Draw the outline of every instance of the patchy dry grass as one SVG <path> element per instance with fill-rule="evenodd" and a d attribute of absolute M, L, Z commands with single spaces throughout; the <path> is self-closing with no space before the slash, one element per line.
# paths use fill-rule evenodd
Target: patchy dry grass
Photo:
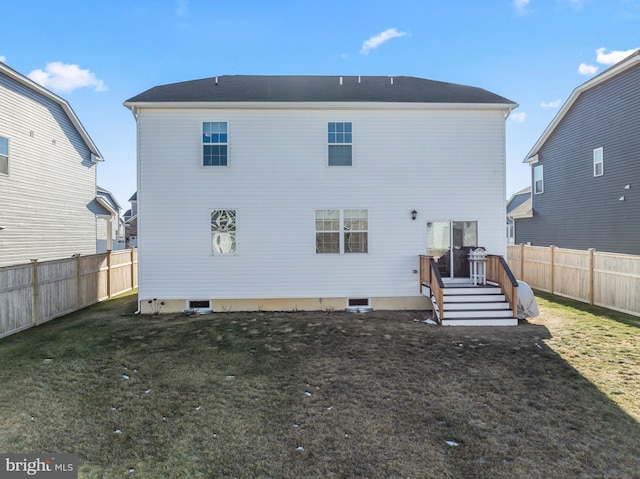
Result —
<path fill-rule="evenodd" d="M 546 342 L 551 348 L 640 423 L 640 318 L 598 307 L 591 307 L 582 303 L 538 292 L 537 299 L 542 307 L 540 317 L 531 320 L 532 323 L 543 325 L 549 329 L 552 337 Z"/>
<path fill-rule="evenodd" d="M 0 450 L 4 452 L 60 452 L 80 454 L 81 478 L 331 477 L 352 478 L 640 478 L 638 403 L 638 328 L 628 316 L 622 321 L 541 299 L 542 317 L 515 328 L 446 328 L 426 325 L 420 312 L 332 313 L 219 313 L 192 318 L 184 315 L 134 316 L 136 296 L 131 295 L 107 302 L 0 341 Z"/>

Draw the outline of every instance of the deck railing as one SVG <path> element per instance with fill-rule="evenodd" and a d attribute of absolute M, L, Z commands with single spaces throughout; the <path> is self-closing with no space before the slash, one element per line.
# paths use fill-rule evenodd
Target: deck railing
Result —
<path fill-rule="evenodd" d="M 439 272 L 436 262 L 432 256 L 420 255 L 420 291 L 422 294 L 422 289 L 424 285 L 428 286 L 431 291 L 431 298 L 436 301 L 439 313 L 437 320 L 441 323 L 444 316 L 444 283 Z"/>
<path fill-rule="evenodd" d="M 517 317 L 518 309 L 518 284 L 506 261 L 502 256 L 494 255 L 487 255 L 487 280 L 498 284 L 507 300 L 511 306 L 514 318 Z"/>

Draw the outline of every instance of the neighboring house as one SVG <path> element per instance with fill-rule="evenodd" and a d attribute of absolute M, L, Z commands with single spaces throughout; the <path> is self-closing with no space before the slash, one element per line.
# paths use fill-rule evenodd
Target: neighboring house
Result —
<path fill-rule="evenodd" d="M 469 279 L 468 250 L 479 245 L 497 255 L 505 255 L 505 119 L 516 104 L 484 89 L 411 77 L 263 76 L 224 76 L 155 87 L 124 102 L 136 118 L 138 139 L 139 295 L 141 311 L 179 311 L 187 309 L 240 310 L 344 309 L 349 307 L 383 309 L 429 309 L 430 303 L 420 292 L 419 255 L 428 253 L 440 258 L 441 273 L 448 280 Z"/>
<path fill-rule="evenodd" d="M 551 246 L 582 250 L 590 248 L 613 253 L 640 254 L 640 50 L 576 88 L 524 160 L 532 166 L 533 214 L 531 218 L 516 219 L 515 243 L 530 243 L 535 246 Z"/>
<path fill-rule="evenodd" d="M 58 96 L 0 62 L 0 266 L 28 262 L 32 259 L 45 260 L 96 253 L 96 217 L 90 208 L 96 199 L 96 170 L 102 156 L 66 100 Z"/>
<path fill-rule="evenodd" d="M 137 191 L 128 199 L 131 205 L 130 209 L 126 211 L 123 217 L 124 221 L 125 231 L 125 240 L 127 247 L 136 248 L 138 240 L 137 237 Z"/>
<path fill-rule="evenodd" d="M 96 205 L 95 212 L 97 220 L 97 243 L 96 245 L 97 253 L 103 253 L 109 250 L 120 250 L 125 248 L 125 226 L 120 214 L 121 207 L 111 192 L 98 186 L 96 190 Z"/>
<path fill-rule="evenodd" d="M 515 219 L 528 218 L 532 217 L 532 209 L 531 186 L 529 186 L 513 194 L 507 203 L 507 244 L 515 244 Z"/>

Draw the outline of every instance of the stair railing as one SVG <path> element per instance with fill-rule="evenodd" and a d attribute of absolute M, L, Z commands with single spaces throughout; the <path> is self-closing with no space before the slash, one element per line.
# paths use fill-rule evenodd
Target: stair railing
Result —
<path fill-rule="evenodd" d="M 436 318 L 441 324 L 444 317 L 444 283 L 439 272 L 436 261 L 432 256 L 420 255 L 420 293 L 425 285 L 429 287 L 432 301 L 435 301 L 437 305 L 439 314 Z"/>
<path fill-rule="evenodd" d="M 513 317 L 517 319 L 518 307 L 518 284 L 506 261 L 502 256 L 489 254 L 487 257 L 487 281 L 497 283 L 512 309 Z"/>

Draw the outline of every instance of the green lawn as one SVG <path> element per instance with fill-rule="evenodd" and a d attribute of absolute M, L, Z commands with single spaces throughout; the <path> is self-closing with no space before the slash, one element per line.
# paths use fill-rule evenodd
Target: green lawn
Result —
<path fill-rule="evenodd" d="M 640 478 L 640 335 L 640 319 L 539 294 L 540 317 L 512 328 L 450 328 L 427 325 L 421 312 L 374 312 L 361 315 L 343 312 L 221 313 L 190 317 L 183 314 L 135 316 L 136 295 L 127 295 L 0 340 L 0 452 L 21 453 L 74 453 L 80 455 L 80 478 L 205 478 L 218 477 L 301 478 L 305 477 L 370 478 Z"/>

